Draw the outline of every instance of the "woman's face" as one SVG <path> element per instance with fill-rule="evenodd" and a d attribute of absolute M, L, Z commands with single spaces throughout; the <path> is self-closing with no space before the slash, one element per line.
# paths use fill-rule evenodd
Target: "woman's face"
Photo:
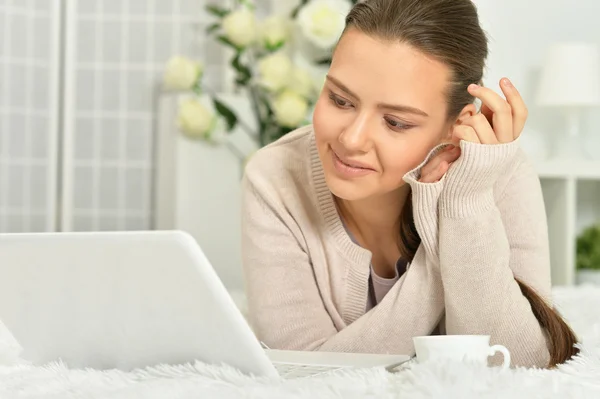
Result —
<path fill-rule="evenodd" d="M 325 85 L 316 104 L 313 121 L 318 151 L 324 170 L 327 183 L 333 194 L 345 200 L 357 200 L 387 194 L 397 190 L 404 185 L 403 176 L 422 162 L 430 150 L 449 136 L 451 126 L 446 117 L 447 109 L 445 91 L 450 73 L 448 67 L 405 44 L 381 41 L 354 30 L 349 30 L 342 37 L 335 52 Z"/>

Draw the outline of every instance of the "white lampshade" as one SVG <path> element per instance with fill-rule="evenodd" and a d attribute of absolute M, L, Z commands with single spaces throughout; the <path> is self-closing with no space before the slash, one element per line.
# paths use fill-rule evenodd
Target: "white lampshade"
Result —
<path fill-rule="evenodd" d="M 600 53 L 597 45 L 586 43 L 556 43 L 549 48 L 544 61 L 541 79 L 536 101 L 539 106 L 554 107 L 584 107 L 600 105 Z"/>

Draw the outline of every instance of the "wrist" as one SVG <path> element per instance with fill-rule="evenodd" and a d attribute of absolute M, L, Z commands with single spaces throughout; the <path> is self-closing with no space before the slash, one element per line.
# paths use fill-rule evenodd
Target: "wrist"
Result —
<path fill-rule="evenodd" d="M 442 216 L 458 218 L 480 213 L 488 210 L 495 205 L 493 190 L 495 184 L 499 177 L 510 169 L 514 161 L 519 148 L 519 139 L 510 143 L 489 145 L 460 141 L 461 155 L 446 174 L 446 178 L 443 191 L 440 195 L 440 212 Z"/>

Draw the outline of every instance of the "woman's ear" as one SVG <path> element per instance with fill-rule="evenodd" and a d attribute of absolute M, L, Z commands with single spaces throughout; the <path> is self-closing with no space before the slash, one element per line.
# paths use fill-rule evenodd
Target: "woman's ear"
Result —
<path fill-rule="evenodd" d="M 455 125 L 459 125 L 463 124 L 465 120 L 477 114 L 477 109 L 475 105 L 476 104 L 467 104 L 463 109 L 459 115 L 455 123 Z"/>
<path fill-rule="evenodd" d="M 455 121 L 451 123 L 448 129 L 447 133 L 444 138 L 444 142 L 448 143 L 452 142 L 453 136 L 453 132 L 456 126 L 463 125 L 464 121 L 478 113 L 475 104 L 469 104 L 464 107 Z"/>

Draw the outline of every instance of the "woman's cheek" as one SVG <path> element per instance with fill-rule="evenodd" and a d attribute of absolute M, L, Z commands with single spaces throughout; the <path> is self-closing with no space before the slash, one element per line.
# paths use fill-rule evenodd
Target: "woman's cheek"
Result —
<path fill-rule="evenodd" d="M 387 166 L 386 170 L 393 170 L 395 175 L 402 176 L 414 169 L 423 162 L 431 150 L 436 144 L 428 140 L 424 139 L 420 133 L 415 131 L 410 133 L 416 133 L 406 140 L 403 140 L 396 145 L 389 143 L 380 147 L 380 155 Z"/>
<path fill-rule="evenodd" d="M 321 96 L 315 105 L 315 109 L 313 115 L 313 127 L 317 140 L 331 140 L 336 138 L 343 129 L 344 121 L 346 117 L 343 113 L 332 104 L 327 96 Z"/>

